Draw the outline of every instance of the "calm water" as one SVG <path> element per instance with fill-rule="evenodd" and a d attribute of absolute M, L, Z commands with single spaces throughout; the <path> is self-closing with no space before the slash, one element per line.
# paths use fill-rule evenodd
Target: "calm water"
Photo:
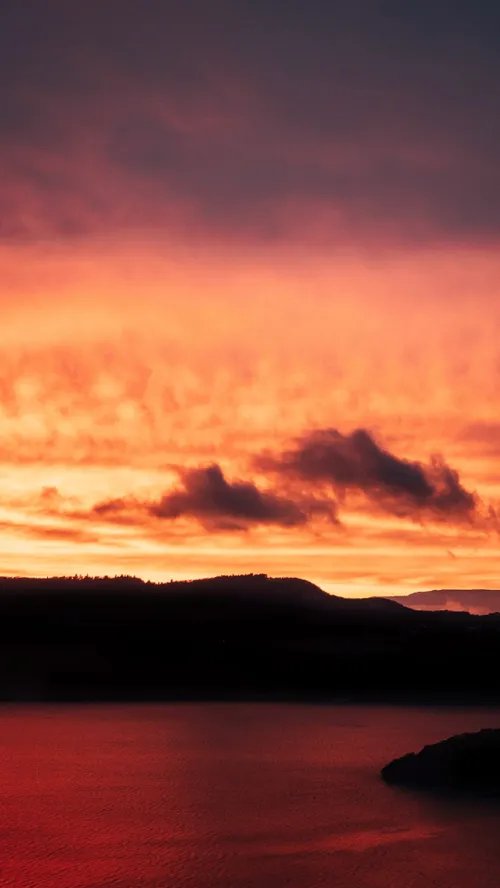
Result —
<path fill-rule="evenodd" d="M 500 711 L 229 704 L 113 707 L 7 708 L 0 711 L 0 885 L 26 888 L 213 888 L 316 888 L 320 886 L 363 888 L 477 888 L 497 888 L 500 883 L 500 805 L 475 802 L 453 804 L 384 786 L 377 771 L 390 758 L 456 732 L 500 724 Z"/>

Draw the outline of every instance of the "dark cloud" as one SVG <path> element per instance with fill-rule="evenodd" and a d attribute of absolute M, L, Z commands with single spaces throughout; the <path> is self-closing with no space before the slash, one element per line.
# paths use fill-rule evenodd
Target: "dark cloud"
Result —
<path fill-rule="evenodd" d="M 166 495 L 157 503 L 150 507 L 151 515 L 160 518 L 176 518 L 187 514 L 201 519 L 229 521 L 260 524 L 276 524 L 292 526 L 306 523 L 307 517 L 295 504 L 270 493 L 263 493 L 254 484 L 247 482 L 228 482 L 219 466 L 212 465 L 206 468 L 188 470 L 183 475 L 183 489 Z"/>
<path fill-rule="evenodd" d="M 380 447 L 368 431 L 360 429 L 346 436 L 333 428 L 311 432 L 299 439 L 294 447 L 277 456 L 265 455 L 257 460 L 261 468 L 299 479 L 311 485 L 331 485 L 341 498 L 348 491 L 361 492 L 384 509 L 397 514 L 418 517 L 431 513 L 438 518 L 452 520 L 472 519 L 477 505 L 476 495 L 464 488 L 456 471 L 448 466 L 441 458 L 436 457 L 427 465 L 401 458 Z"/>
<path fill-rule="evenodd" d="M 206 527 L 217 530 L 243 530 L 254 525 L 276 525 L 284 527 L 304 526 L 314 514 L 326 515 L 331 520 L 336 520 L 333 506 L 311 499 L 301 504 L 271 492 L 262 491 L 252 483 L 242 481 L 228 482 L 218 464 L 205 467 L 181 471 L 182 486 L 154 501 L 141 501 L 132 498 L 116 499 L 98 504 L 93 508 L 92 516 L 121 521 L 134 522 L 146 515 L 155 519 L 172 520 L 187 516 L 197 519 Z"/>
<path fill-rule="evenodd" d="M 21 240 L 49 237 L 71 238 L 113 230 L 169 228 L 255 238 L 312 237 L 311 224 L 320 210 L 327 241 L 374 239 L 485 242 L 500 234 L 500 173 L 496 155 L 500 136 L 500 11 L 497 4 L 423 1 L 415 5 L 386 0 L 340 3 L 323 0 L 276 2 L 268 0 L 182 0 L 114 0 L 69 4 L 61 0 L 3 0 L 0 11 L 0 79 L 9 86 L 0 94 L 0 238 Z"/>

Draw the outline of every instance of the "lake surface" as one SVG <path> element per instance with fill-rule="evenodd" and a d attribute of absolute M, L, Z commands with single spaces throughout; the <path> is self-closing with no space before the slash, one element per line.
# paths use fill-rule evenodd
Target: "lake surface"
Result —
<path fill-rule="evenodd" d="M 500 710 L 250 704 L 181 704 L 156 706 L 6 707 L 0 710 L 0 884 L 6 888 L 280 888 L 421 888 L 497 888 L 500 883 L 500 805 L 472 801 L 457 803 L 386 787 L 379 778 L 379 768 L 393 757 L 460 731 L 500 726 Z"/>

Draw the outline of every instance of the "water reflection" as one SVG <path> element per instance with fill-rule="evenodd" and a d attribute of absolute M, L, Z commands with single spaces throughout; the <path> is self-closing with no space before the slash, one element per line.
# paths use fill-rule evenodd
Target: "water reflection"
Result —
<path fill-rule="evenodd" d="M 500 807 L 491 801 L 455 800 L 387 787 L 379 778 L 379 768 L 391 758 L 459 731 L 500 725 L 500 712 L 356 707 L 227 705 L 117 707 L 5 708 L 0 713 L 0 884 L 46 888 L 190 888 L 315 888 L 322 885 L 361 888 L 417 888 L 421 886 L 497 888 L 500 881 L 500 854 L 497 837 Z"/>

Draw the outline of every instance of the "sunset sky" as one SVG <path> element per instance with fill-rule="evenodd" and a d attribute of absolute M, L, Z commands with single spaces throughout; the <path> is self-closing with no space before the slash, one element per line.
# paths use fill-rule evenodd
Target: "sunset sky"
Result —
<path fill-rule="evenodd" d="M 0 575 L 131 574 L 156 580 L 253 571 L 306 578 L 335 593 L 358 596 L 444 587 L 498 588 L 500 505 L 500 8 L 497 3 L 427 0 L 411 3 L 370 0 L 3 0 L 0 6 L 0 219 Z"/>

